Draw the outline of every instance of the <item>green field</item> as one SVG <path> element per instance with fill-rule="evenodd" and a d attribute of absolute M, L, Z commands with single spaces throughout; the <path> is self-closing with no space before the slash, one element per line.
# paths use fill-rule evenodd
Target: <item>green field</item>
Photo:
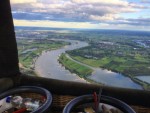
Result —
<path fill-rule="evenodd" d="M 135 78 L 137 76 L 150 76 L 150 49 L 142 47 L 133 42 L 132 38 L 129 39 L 129 40 L 122 42 L 122 39 L 121 41 L 116 39 L 115 40 L 111 39 L 107 40 L 107 36 L 105 40 L 106 41 L 104 41 L 100 39 L 95 41 L 89 42 L 89 46 L 82 48 L 66 52 L 73 58 L 73 59 L 88 65 L 93 67 L 102 68 L 113 71 L 114 72 L 121 73 L 126 76 L 130 77 L 131 79 L 137 83 L 141 84 L 145 89 L 150 90 L 150 84 L 142 81 Z M 144 39 L 145 43 L 146 42 L 145 40 L 147 39 Z"/>
<path fill-rule="evenodd" d="M 76 60 L 94 67 L 98 67 L 103 68 L 114 71 L 115 72 L 123 73 L 124 75 L 133 76 L 131 77 L 138 76 L 146 75 L 149 76 L 150 74 L 150 49 L 142 47 L 133 41 L 134 39 L 135 41 L 135 37 L 126 38 L 123 40 L 122 40 L 115 38 L 113 39 L 105 37 L 105 41 L 104 39 L 100 37 L 99 39 L 91 39 L 89 43 L 89 46 L 82 48 L 66 52 L 72 57 L 72 58 Z M 145 44 L 147 39 L 148 38 L 144 38 Z"/>
<path fill-rule="evenodd" d="M 19 57 L 19 61 L 23 68 L 24 67 L 27 71 L 29 68 L 29 72 L 34 69 L 34 63 L 37 57 L 44 51 L 55 49 L 57 49 L 69 43 L 57 41 L 53 41 L 50 39 L 70 39 L 82 41 L 86 42 L 90 45 L 89 46 L 65 52 L 74 59 L 78 61 L 93 67 L 102 68 L 110 70 L 114 72 L 122 73 L 124 75 L 129 77 L 136 82 L 143 85 L 146 89 L 150 89 L 150 84 L 144 82 L 139 80 L 140 79 L 136 79 L 136 76 L 149 76 L 150 74 L 150 45 L 149 47 L 150 42 L 149 37 L 150 37 L 150 33 L 146 32 L 140 32 L 120 31 L 102 30 L 98 31 L 98 30 L 93 31 L 86 30 L 88 31 L 70 31 L 56 32 L 57 30 L 55 32 L 49 31 L 38 31 L 38 36 L 36 31 L 28 32 L 22 31 L 18 31 L 17 34 L 18 37 L 27 37 L 22 39 L 17 39 Z M 60 59 L 59 60 L 64 66 L 72 72 L 77 74 L 81 77 L 85 78 L 92 73 L 92 70 L 87 68 L 71 60 L 64 55 L 61 55 Z M 147 45 L 147 48 L 146 46 L 142 45 Z"/>
<path fill-rule="evenodd" d="M 23 67 L 27 68 L 31 68 L 34 62 L 33 63 L 33 59 L 39 56 L 42 52 L 42 51 L 51 50 L 57 49 L 64 46 L 68 44 L 67 42 L 54 41 L 45 39 L 39 40 L 33 39 L 35 40 L 31 39 L 27 39 L 29 40 L 23 39 L 18 39 L 17 41 L 18 47 L 19 61 L 23 66 Z"/>
<path fill-rule="evenodd" d="M 76 60 L 80 62 L 84 63 L 93 67 L 98 67 L 105 68 L 109 70 L 112 70 L 116 72 L 122 73 L 126 75 L 136 76 L 141 75 L 149 75 L 150 71 L 149 65 L 150 67 L 149 59 L 144 59 L 143 61 L 141 60 L 137 60 L 136 58 L 132 59 L 127 59 L 124 57 L 118 57 L 114 56 L 110 57 L 106 57 L 99 59 L 89 59 L 84 57 L 78 56 L 74 56 L 72 55 L 71 57 Z"/>
<path fill-rule="evenodd" d="M 35 74 L 33 70 L 34 70 L 34 65 L 36 58 L 43 52 L 41 51 L 45 51 L 57 49 L 66 45 L 70 43 L 57 41 L 56 41 L 44 39 L 17 39 L 18 51 L 19 58 L 20 70 L 25 73 L 30 75 L 34 75 Z"/>
<path fill-rule="evenodd" d="M 66 54 L 63 54 L 59 57 L 59 61 L 63 66 L 64 64 L 65 68 L 67 68 L 70 72 L 75 73 L 81 77 L 82 78 L 86 78 L 89 74 L 90 76 L 93 70 L 85 66 L 79 64 L 73 61 L 66 56 Z"/>

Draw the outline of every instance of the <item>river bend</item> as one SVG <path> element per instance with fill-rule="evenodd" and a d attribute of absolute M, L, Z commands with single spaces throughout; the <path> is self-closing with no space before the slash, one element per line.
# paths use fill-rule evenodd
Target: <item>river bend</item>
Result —
<path fill-rule="evenodd" d="M 69 81 L 84 82 L 84 83 L 86 82 L 85 80 L 80 78 L 75 74 L 70 73 L 70 72 L 63 67 L 58 61 L 59 56 L 63 53 L 65 53 L 65 51 L 72 50 L 88 46 L 88 43 L 80 41 L 73 40 L 69 40 L 59 39 L 57 40 L 64 41 L 72 43 L 71 44 L 56 50 L 48 51 L 43 51 L 42 53 L 37 59 L 35 63 L 35 70 L 40 76 L 50 78 L 56 79 Z M 96 68 L 89 66 L 87 66 L 93 69 L 94 71 L 91 76 L 87 77 L 90 79 L 103 84 L 116 87 L 129 88 L 138 89 L 142 89 L 142 87 L 136 83 L 131 80 L 130 78 L 125 76 L 121 74 L 106 70 L 104 70 L 100 68 Z M 81 64 L 83 63 L 76 61 L 77 62 Z M 87 65 L 85 64 L 84 64 L 82 65 Z"/>

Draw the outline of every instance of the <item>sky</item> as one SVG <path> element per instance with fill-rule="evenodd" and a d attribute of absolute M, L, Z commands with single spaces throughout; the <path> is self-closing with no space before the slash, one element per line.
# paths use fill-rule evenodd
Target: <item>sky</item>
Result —
<path fill-rule="evenodd" d="M 135 30 L 150 31 L 150 0 L 10 0 L 11 2 L 12 12 L 15 26 L 23 26 L 44 27 L 66 28 L 74 28 L 95 29 L 108 29 Z"/>

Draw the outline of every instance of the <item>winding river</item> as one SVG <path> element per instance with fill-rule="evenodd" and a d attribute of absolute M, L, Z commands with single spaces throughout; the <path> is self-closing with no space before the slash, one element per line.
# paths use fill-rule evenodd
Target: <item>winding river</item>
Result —
<path fill-rule="evenodd" d="M 47 51 L 42 52 L 42 53 L 38 58 L 35 63 L 35 70 L 40 76 L 50 78 L 63 80 L 70 81 L 83 82 L 87 83 L 86 82 L 85 80 L 80 78 L 75 74 L 70 73 L 70 72 L 63 67 L 58 61 L 58 57 L 63 53 L 68 50 L 72 50 L 88 46 L 88 43 L 80 41 L 73 40 L 69 40 L 59 39 L 57 40 L 69 42 L 72 44 L 59 49 L 45 52 Z M 117 87 L 128 88 L 138 89 L 142 89 L 142 87 L 131 80 L 130 78 L 118 73 L 113 72 L 106 70 L 104 70 L 100 68 L 94 68 L 90 66 L 87 67 L 89 67 L 93 69 L 94 71 L 91 76 L 87 77 L 90 79 L 103 84 L 106 85 Z M 73 60 L 76 62 L 80 63 L 80 62 Z M 80 64 L 84 65 L 88 66 L 86 64 Z M 69 56 L 68 57 L 71 59 Z"/>

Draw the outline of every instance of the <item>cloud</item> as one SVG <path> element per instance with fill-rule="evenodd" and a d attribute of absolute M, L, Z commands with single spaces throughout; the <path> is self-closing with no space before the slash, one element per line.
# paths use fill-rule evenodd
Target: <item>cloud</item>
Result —
<path fill-rule="evenodd" d="M 125 24 L 137 26 L 149 26 L 150 24 L 150 18 L 139 18 L 135 19 L 127 19 L 123 22 L 122 23 L 123 24 Z M 121 23 L 120 23 L 120 24 L 121 24 Z"/>
<path fill-rule="evenodd" d="M 142 3 L 150 3 L 150 1 L 148 0 L 141 0 Z"/>
<path fill-rule="evenodd" d="M 149 27 L 150 23 L 150 18 L 135 18 L 137 19 L 129 18 L 128 19 L 122 18 L 117 18 L 116 20 L 112 21 L 107 21 L 107 24 L 112 25 L 124 25 L 137 26 L 135 27 L 139 26 L 142 26 Z"/>
<path fill-rule="evenodd" d="M 72 0 L 73 3 L 84 4 L 96 4 L 100 5 L 98 4 L 107 5 L 111 5 L 109 4 L 113 5 L 117 5 L 120 6 L 124 5 L 128 5 L 128 2 L 127 1 L 117 0 L 104 0 L 106 1 L 102 0 Z"/>
<path fill-rule="evenodd" d="M 22 20 L 18 20 L 14 19 L 14 24 L 18 26 L 29 26 L 40 27 L 38 26 L 43 27 L 47 27 L 62 28 L 93 28 L 95 29 L 99 26 L 96 24 L 92 24 L 88 22 L 62 22 L 58 21 L 60 22 L 56 21 L 34 21 Z"/>
<path fill-rule="evenodd" d="M 81 28 L 90 29 L 88 28 L 93 29 L 117 29 L 130 30 L 145 30 L 150 31 L 150 26 L 136 26 L 136 29 L 135 28 L 134 26 L 125 24 L 107 24 L 101 23 L 97 24 L 86 22 L 68 22 L 52 21 L 34 21 L 22 20 L 18 20 L 14 19 L 14 24 L 17 26 L 24 26 L 39 27 L 47 27 L 62 28 Z"/>
<path fill-rule="evenodd" d="M 45 20 L 48 21 L 69 22 L 74 22 L 83 23 L 81 22 L 90 23 L 105 24 L 105 25 L 109 24 L 110 25 L 131 25 L 136 26 L 141 25 L 141 26 L 150 24 L 149 23 L 148 18 L 141 18 L 143 13 L 142 14 L 143 9 L 144 11 L 150 9 L 148 5 L 145 5 L 134 2 L 130 2 L 126 0 L 29 0 L 13 0 L 11 1 L 12 5 L 12 10 L 14 19 L 19 20 L 28 20 L 41 21 Z M 137 16 L 132 18 L 127 18 L 121 17 L 121 14 L 127 14 L 129 13 Z M 144 22 L 141 21 L 143 20 Z"/>
<path fill-rule="evenodd" d="M 105 1 L 101 0 L 73 0 L 69 1 L 57 0 L 54 2 L 46 0 L 41 2 L 39 1 L 41 0 L 37 0 L 36 3 L 31 3 L 36 1 L 32 1 L 29 5 L 25 2 L 24 4 L 13 4 L 12 9 L 15 11 L 19 11 L 18 13 L 20 13 L 20 11 L 24 12 L 28 13 L 32 12 L 33 13 L 46 12 L 42 14 L 44 17 L 47 12 L 46 17 L 49 15 L 52 16 L 58 20 L 60 20 L 56 18 L 61 18 L 64 20 L 69 21 L 67 20 L 74 21 L 94 21 L 100 19 L 99 21 L 101 21 L 103 19 L 107 19 L 114 18 L 116 14 L 122 13 L 135 12 L 138 10 L 132 7 L 133 6 L 128 5 L 129 3 L 125 1 L 117 0 L 109 0 Z M 15 15 L 14 18 L 17 18 Z M 37 19 L 39 18 L 34 18 Z"/>
<path fill-rule="evenodd" d="M 11 4 L 18 4 L 31 3 L 36 3 L 38 1 L 36 0 L 10 0 Z"/>

